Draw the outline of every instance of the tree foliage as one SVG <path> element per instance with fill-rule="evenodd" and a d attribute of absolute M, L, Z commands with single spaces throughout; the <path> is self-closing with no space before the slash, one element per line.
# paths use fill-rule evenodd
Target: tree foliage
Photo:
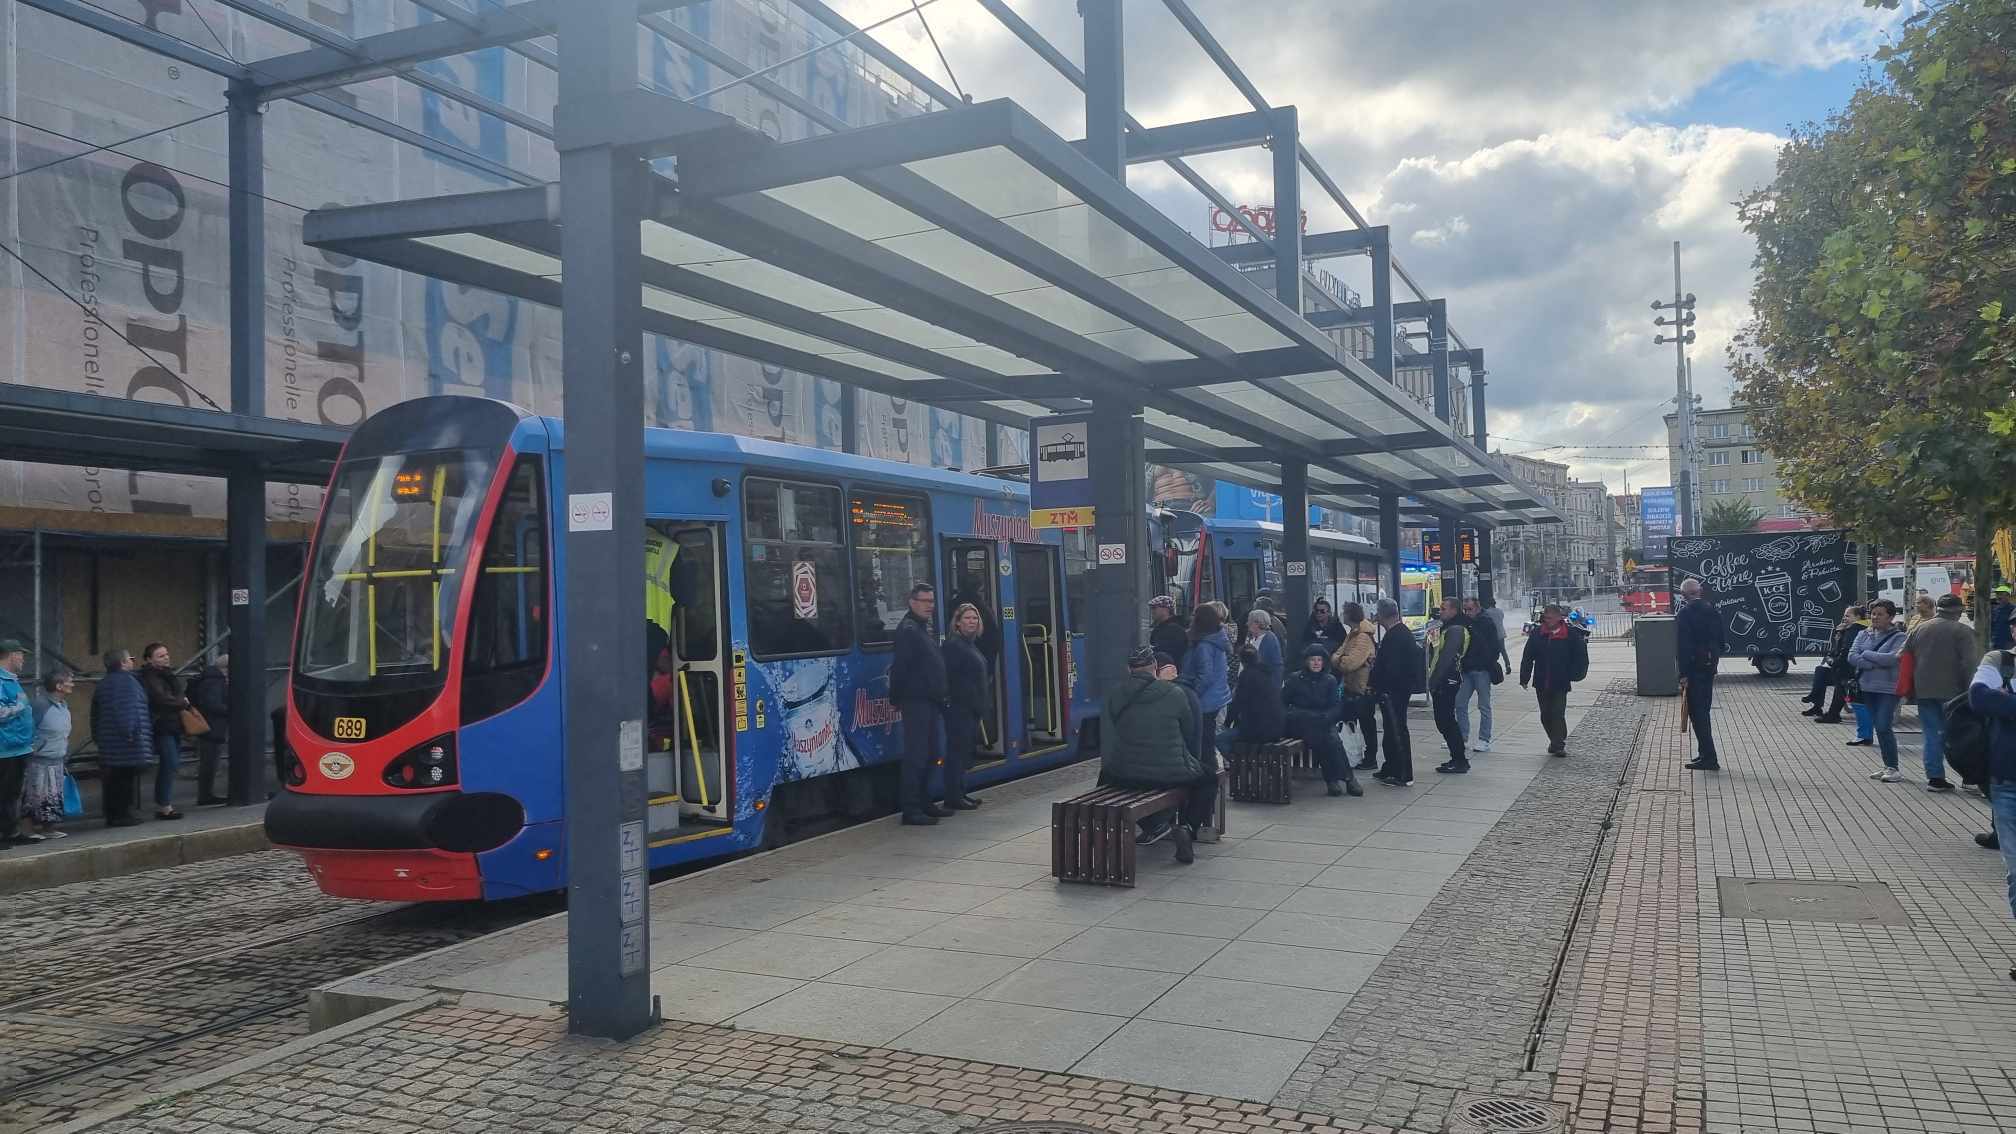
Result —
<path fill-rule="evenodd" d="M 1702 512 L 1703 531 L 1709 534 L 1740 533 L 1752 531 L 1763 517 L 1762 511 L 1754 506 L 1744 497 L 1734 497 L 1729 499 L 1713 501 Z"/>
<path fill-rule="evenodd" d="M 1757 240 L 1754 318 L 1729 351 L 1741 401 L 1797 500 L 1888 545 L 1925 546 L 1948 534 L 1959 517 L 2016 520 L 2016 230 L 2016 0 L 1951 0 L 1913 17 L 1876 59 L 1882 66 L 1827 123 L 1798 130 L 1780 153 L 1775 181 L 1737 203 L 1742 222 Z"/>

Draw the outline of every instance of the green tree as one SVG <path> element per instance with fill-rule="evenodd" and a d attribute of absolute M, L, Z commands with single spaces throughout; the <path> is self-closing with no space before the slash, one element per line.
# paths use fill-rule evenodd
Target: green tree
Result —
<path fill-rule="evenodd" d="M 1703 529 L 1707 534 L 1739 533 L 1752 531 L 1763 517 L 1762 511 L 1754 506 L 1744 496 L 1711 502 L 1702 512 Z"/>
<path fill-rule="evenodd" d="M 1961 520 L 2007 524 L 2016 513 L 2016 243 L 2016 0 L 1951 0 L 1914 16 L 1876 58 L 1883 66 L 1828 123 L 1799 130 L 1781 152 L 1774 182 L 1738 202 L 1739 214 L 1758 244 L 1754 318 L 1730 349 L 1739 395 L 1795 498 L 1887 546 L 1932 546 Z"/>

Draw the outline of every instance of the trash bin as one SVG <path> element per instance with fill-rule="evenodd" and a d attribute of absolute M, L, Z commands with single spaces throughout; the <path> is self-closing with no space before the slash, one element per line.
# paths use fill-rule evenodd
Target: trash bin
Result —
<path fill-rule="evenodd" d="M 1679 680 L 1676 655 L 1677 637 L 1676 619 L 1671 616 L 1640 616 L 1634 620 L 1632 634 L 1635 648 L 1637 693 L 1641 696 L 1678 696 Z"/>

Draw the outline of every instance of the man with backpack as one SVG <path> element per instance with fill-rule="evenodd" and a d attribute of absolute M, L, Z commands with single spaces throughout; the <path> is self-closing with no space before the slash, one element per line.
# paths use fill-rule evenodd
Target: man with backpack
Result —
<path fill-rule="evenodd" d="M 1968 707 L 1988 720 L 1988 778 L 1997 831 L 2006 834 L 2016 833 L 2016 687 L 2016 653 L 2000 650 L 1989 652 L 1975 672 L 1968 691 Z M 2012 916 L 2016 916 L 2016 837 L 2002 838 L 2000 848 L 2008 875 L 2008 887 Z M 2016 980 L 2016 969 L 2011 969 L 2011 977 Z"/>
<path fill-rule="evenodd" d="M 1541 622 L 1528 635 L 1520 666 L 1521 688 L 1530 687 L 1535 691 L 1543 727 L 1549 740 L 1548 756 L 1566 757 L 1567 726 L 1565 719 L 1566 698 L 1574 682 L 1586 678 L 1589 662 L 1587 634 L 1567 621 L 1565 610 L 1559 604 L 1549 604 L 1542 609 Z"/>

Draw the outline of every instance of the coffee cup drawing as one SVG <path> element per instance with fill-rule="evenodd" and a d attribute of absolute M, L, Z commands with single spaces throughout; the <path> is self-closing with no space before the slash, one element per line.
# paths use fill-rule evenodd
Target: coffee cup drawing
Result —
<path fill-rule="evenodd" d="M 1793 579 L 1788 573 L 1775 569 L 1759 573 L 1756 577 L 1754 583 L 1762 603 L 1765 617 L 1775 623 L 1789 622 L 1793 614 L 1792 593 Z"/>
<path fill-rule="evenodd" d="M 1737 636 L 1749 636 L 1756 627 L 1756 619 L 1747 611 L 1738 611 L 1730 618 L 1730 630 Z"/>
<path fill-rule="evenodd" d="M 1822 600 L 1831 603 L 1840 601 L 1842 593 L 1837 582 L 1831 579 L 1822 582 L 1818 588 L 1818 593 Z"/>

